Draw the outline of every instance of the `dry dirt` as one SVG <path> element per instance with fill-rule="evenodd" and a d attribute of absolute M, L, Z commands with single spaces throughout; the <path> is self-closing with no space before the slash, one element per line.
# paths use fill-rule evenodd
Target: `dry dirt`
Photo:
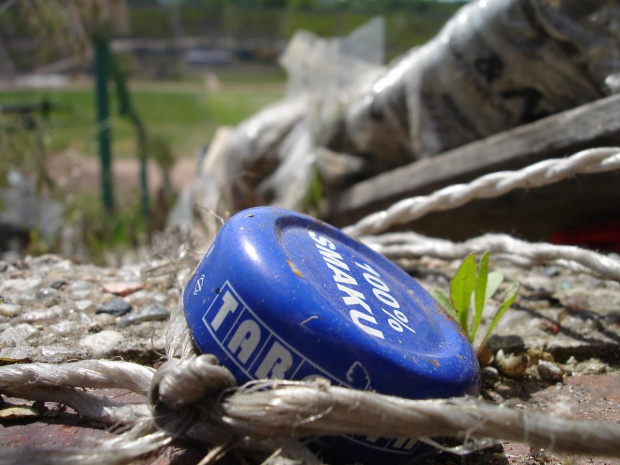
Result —
<path fill-rule="evenodd" d="M 48 164 L 49 174 L 62 190 L 69 193 L 77 193 L 92 192 L 94 188 L 98 187 L 100 182 L 100 161 L 95 157 L 81 156 L 75 153 L 65 152 L 50 157 Z M 121 191 L 136 190 L 140 188 L 140 166 L 137 159 L 122 159 L 113 159 L 113 180 L 115 188 Z M 195 174 L 197 162 L 194 157 L 179 157 L 170 173 L 171 182 L 175 190 L 179 191 L 191 182 Z M 150 194 L 155 194 L 163 182 L 161 171 L 153 160 L 149 160 L 147 167 L 147 172 Z"/>

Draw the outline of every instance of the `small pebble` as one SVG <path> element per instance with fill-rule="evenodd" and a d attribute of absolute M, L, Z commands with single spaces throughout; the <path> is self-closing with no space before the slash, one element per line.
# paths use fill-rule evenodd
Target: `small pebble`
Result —
<path fill-rule="evenodd" d="M 43 346 L 39 348 L 39 352 L 44 360 L 48 362 L 61 362 L 72 358 L 76 358 L 77 355 L 75 351 L 68 348 L 64 346 L 58 345 L 54 345 L 50 346 Z"/>
<path fill-rule="evenodd" d="M 56 305 L 47 309 L 37 310 L 33 310 L 23 313 L 20 318 L 21 321 L 29 323 L 36 323 L 48 321 L 56 321 L 62 318 L 64 313 L 61 307 Z"/>
<path fill-rule="evenodd" d="M 79 300 L 75 302 L 75 308 L 80 312 L 89 312 L 95 310 L 95 306 L 93 302 L 91 300 L 85 299 L 87 300 Z"/>
<path fill-rule="evenodd" d="M 17 344 L 25 341 L 35 336 L 39 331 L 33 326 L 27 323 L 23 323 L 9 328 L 3 331 L 0 335 L 0 345 L 11 345 L 13 346 Z"/>
<path fill-rule="evenodd" d="M 483 380 L 493 382 L 498 380 L 499 378 L 499 373 L 497 369 L 495 367 L 487 366 L 481 370 L 481 375 Z"/>
<path fill-rule="evenodd" d="M 81 324 L 73 321 L 65 320 L 49 326 L 49 330 L 59 336 L 74 336 L 85 330 L 85 326 Z"/>
<path fill-rule="evenodd" d="M 547 361 L 543 360 L 539 360 L 537 366 L 538 373 L 542 379 L 549 381 L 553 381 L 557 382 L 562 380 L 564 375 L 564 370 L 558 365 L 552 362 Z"/>
<path fill-rule="evenodd" d="M 93 298 L 94 292 L 94 290 L 82 290 L 78 291 L 72 292 L 69 296 L 71 299 L 76 301 L 81 300 L 87 300 Z"/>
<path fill-rule="evenodd" d="M 99 324 L 103 327 L 110 326 L 116 324 L 117 318 L 117 317 L 112 314 L 106 313 L 95 314 L 94 321 Z"/>
<path fill-rule="evenodd" d="M 25 305 L 29 305 L 38 304 L 39 300 L 34 293 L 30 292 L 26 292 L 28 293 L 19 294 L 14 297 L 14 301 L 16 304 Z"/>
<path fill-rule="evenodd" d="M 132 294 L 127 297 L 127 301 L 131 302 L 135 307 L 147 306 L 152 303 L 157 302 L 164 304 L 170 298 L 166 295 L 161 293 L 143 290 L 140 290 Z"/>
<path fill-rule="evenodd" d="M 88 350 L 95 355 L 98 356 L 104 355 L 114 350 L 124 339 L 123 335 L 116 331 L 106 330 L 95 334 L 87 336 L 80 341 L 79 345 Z"/>
<path fill-rule="evenodd" d="M 1 289 L 3 294 L 6 293 L 18 293 L 22 294 L 30 291 L 38 287 L 42 280 L 39 278 L 33 278 L 21 279 L 17 278 L 15 279 L 9 279 L 5 280 L 3 284 Z"/>
<path fill-rule="evenodd" d="M 104 303 L 97 308 L 96 312 L 97 314 L 104 313 L 110 314 L 116 316 L 121 316 L 127 313 L 132 309 L 132 305 L 128 302 L 120 298 L 116 298 Z"/>
<path fill-rule="evenodd" d="M 143 282 L 133 281 L 128 282 L 113 282 L 104 284 L 103 291 L 109 293 L 121 296 L 126 296 L 135 292 L 143 288 L 144 286 Z"/>
<path fill-rule="evenodd" d="M 59 280 L 52 282 L 50 285 L 50 287 L 56 289 L 56 290 L 60 290 L 64 287 L 68 285 L 68 282 L 67 282 L 63 280 Z"/>
<path fill-rule="evenodd" d="M 76 281 L 70 284 L 65 288 L 65 293 L 69 294 L 69 297 L 76 301 L 90 299 L 96 291 L 95 286 L 92 282 L 88 281 L 80 280 L 81 281 Z"/>
<path fill-rule="evenodd" d="M 3 303 L 5 304 L 0 304 L 0 315 L 8 317 L 13 317 L 17 315 L 21 312 L 21 308 L 23 308 L 19 305 L 13 304 L 9 304 Z"/>
<path fill-rule="evenodd" d="M 74 321 L 83 325 L 89 325 L 92 321 L 91 317 L 85 314 L 85 313 L 78 312 L 72 314 L 72 321 Z"/>
<path fill-rule="evenodd" d="M 74 293 L 84 291 L 89 291 L 94 289 L 95 285 L 89 281 L 79 280 L 75 281 L 68 285 L 65 291 L 69 293 Z"/>
<path fill-rule="evenodd" d="M 605 365 L 603 363 L 595 362 L 591 362 L 585 366 L 582 372 L 582 373 L 587 374 L 602 374 L 606 373 L 607 369 Z"/>
<path fill-rule="evenodd" d="M 32 360 L 33 356 L 34 349 L 14 348 L 9 347 L 5 347 L 0 349 L 0 359 L 7 362 L 16 362 L 23 363 Z"/>
<path fill-rule="evenodd" d="M 123 328 L 132 325 L 138 324 L 147 321 L 161 321 L 166 319 L 169 317 L 169 313 L 165 306 L 158 302 L 149 305 L 139 312 L 135 314 L 128 315 L 122 318 L 119 323 L 119 327 Z"/>
<path fill-rule="evenodd" d="M 45 287 L 38 290 L 35 294 L 36 298 L 45 306 L 50 306 L 58 304 L 60 300 L 59 291 L 53 288 L 49 287 Z"/>

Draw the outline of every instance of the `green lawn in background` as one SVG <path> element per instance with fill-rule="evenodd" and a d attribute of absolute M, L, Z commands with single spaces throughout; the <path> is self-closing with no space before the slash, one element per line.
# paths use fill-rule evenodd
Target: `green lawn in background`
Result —
<path fill-rule="evenodd" d="M 130 83 L 131 96 L 149 133 L 163 135 L 169 142 L 176 156 L 193 155 L 198 148 L 209 144 L 217 127 L 223 125 L 235 125 L 256 112 L 264 106 L 281 98 L 284 90 L 283 82 L 277 76 L 275 82 L 267 82 L 263 79 L 256 83 L 242 79 L 222 84 L 221 90 L 209 93 L 201 82 L 158 83 L 154 82 Z M 20 90 L 0 91 L 0 105 L 13 104 L 37 103 L 46 98 L 60 109 L 52 113 L 48 123 L 47 136 L 47 150 L 51 154 L 66 149 L 73 149 L 86 156 L 97 156 L 94 96 L 92 88 L 82 85 L 79 89 L 43 90 Z M 118 116 L 115 95 L 111 92 L 110 107 L 113 132 L 113 157 L 136 157 L 135 131 L 128 121 Z"/>
<path fill-rule="evenodd" d="M 268 77 L 238 76 L 233 79 L 222 78 L 220 90 L 208 92 L 202 79 L 173 82 L 130 82 L 131 96 L 150 134 L 162 135 L 167 139 L 175 156 L 194 156 L 198 148 L 208 145 L 217 127 L 223 125 L 235 125 L 258 111 L 266 105 L 280 99 L 284 91 L 284 81 L 281 75 L 276 73 L 271 81 Z M 139 192 L 135 189 L 115 190 L 116 208 L 114 215 L 102 215 L 99 187 L 96 183 L 91 190 L 75 195 L 56 191 L 65 207 L 63 223 L 77 229 L 87 250 L 87 258 L 99 264 L 107 263 L 106 253 L 113 251 L 120 253 L 147 242 L 147 231 L 159 222 L 154 220 L 168 213 L 160 208 L 170 208 L 168 204 L 157 204 L 158 198 L 151 196 L 151 210 L 154 214 L 147 220 L 141 216 Z M 64 89 L 46 90 L 0 90 L 0 105 L 38 103 L 45 98 L 60 108 L 50 116 L 45 131 L 45 156 L 49 161 L 57 153 L 70 148 L 85 157 L 98 157 L 95 120 L 94 95 L 91 83 L 86 81 Z M 36 177 L 36 161 L 40 159 L 34 132 L 22 130 L 16 133 L 14 128 L 19 126 L 13 116 L 0 116 L 0 175 L 6 172 L 12 162 L 27 171 L 31 169 Z M 115 96 L 111 94 L 111 104 L 113 135 L 113 158 L 137 157 L 135 132 L 131 123 L 117 116 Z M 34 230 L 28 252 L 36 254 L 55 250 L 55 246 L 39 239 Z M 8 141 L 11 137 L 12 144 L 1 143 Z"/>

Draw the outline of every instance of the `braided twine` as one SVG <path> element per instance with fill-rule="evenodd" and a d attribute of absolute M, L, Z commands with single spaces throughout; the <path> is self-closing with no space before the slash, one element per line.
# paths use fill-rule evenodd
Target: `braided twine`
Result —
<path fill-rule="evenodd" d="M 440 436 L 459 438 L 464 444 L 450 452 L 467 453 L 500 439 L 527 443 L 534 447 L 563 453 L 596 456 L 620 457 L 620 424 L 573 420 L 488 404 L 474 398 L 431 400 L 411 400 L 334 386 L 321 379 L 305 382 L 277 380 L 260 380 L 238 387 L 232 374 L 211 355 L 199 355 L 194 347 L 181 306 L 172 311 L 166 338 L 167 361 L 157 370 L 123 361 L 89 360 L 57 365 L 40 363 L 20 364 L 0 367 L 0 391 L 5 395 L 39 401 L 59 402 L 74 409 L 86 418 L 118 426 L 122 434 L 87 446 L 50 451 L 27 451 L 5 448 L 0 459 L 2 463 L 117 464 L 129 463 L 168 446 L 176 439 L 190 439 L 204 442 L 213 446 L 199 465 L 213 463 L 231 449 L 246 449 L 268 464 L 321 463 L 304 445 L 302 438 L 324 435 L 354 434 L 391 437 L 404 436 L 435 444 L 430 438 Z M 600 172 L 620 168 L 620 148 L 605 148 L 584 151 L 566 159 L 545 161 L 518 171 L 489 174 L 467 184 L 447 187 L 429 196 L 406 199 L 345 229 L 352 236 L 376 234 L 397 223 L 408 222 L 434 210 L 454 208 L 476 198 L 497 196 L 516 188 L 541 186 L 580 173 Z M 449 258 L 461 257 L 471 252 L 489 249 L 522 264 L 553 263 L 620 281 L 620 262 L 616 259 L 578 248 L 526 243 L 504 235 L 487 235 L 458 244 L 407 233 L 362 237 L 370 246 L 393 259 L 427 255 Z M 123 388 L 142 396 L 142 403 L 123 403 L 95 395 L 91 389 Z"/>

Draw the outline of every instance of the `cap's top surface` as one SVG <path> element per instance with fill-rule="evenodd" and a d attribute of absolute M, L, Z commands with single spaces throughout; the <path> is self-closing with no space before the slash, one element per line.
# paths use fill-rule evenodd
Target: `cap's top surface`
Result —
<path fill-rule="evenodd" d="M 239 383 L 265 377 L 299 379 L 318 375 L 328 378 L 335 384 L 412 398 L 445 397 L 474 393 L 478 385 L 478 366 L 473 349 L 454 321 L 446 315 L 435 300 L 413 279 L 386 259 L 332 227 L 305 215 L 276 208 L 261 207 L 238 213 L 225 224 L 187 286 L 184 295 L 186 317 L 196 343 L 203 353 L 212 353 L 233 372 Z"/>

